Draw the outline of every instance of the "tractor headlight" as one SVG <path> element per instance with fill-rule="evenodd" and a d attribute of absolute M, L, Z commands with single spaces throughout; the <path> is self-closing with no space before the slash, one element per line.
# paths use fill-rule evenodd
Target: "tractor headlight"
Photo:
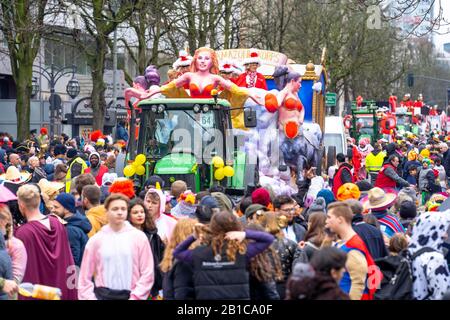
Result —
<path fill-rule="evenodd" d="M 199 113 L 201 110 L 201 106 L 199 104 L 195 104 L 193 107 L 194 114 L 195 113 Z"/>
<path fill-rule="evenodd" d="M 151 108 L 151 111 L 155 113 L 158 111 L 158 107 L 155 105 L 154 104 Z"/>
<path fill-rule="evenodd" d="M 209 112 L 210 110 L 210 109 L 209 105 L 206 104 L 202 106 L 202 112 L 205 113 Z"/>

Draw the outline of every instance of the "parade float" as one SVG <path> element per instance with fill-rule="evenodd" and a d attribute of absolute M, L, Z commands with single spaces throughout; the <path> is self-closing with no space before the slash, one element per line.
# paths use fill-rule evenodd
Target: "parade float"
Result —
<path fill-rule="evenodd" d="M 260 59 L 258 73 L 263 75 L 267 84 L 267 90 L 256 88 L 241 88 L 217 75 L 218 70 L 202 71 L 202 57 L 196 52 L 192 64 L 197 67 L 156 90 L 136 85 L 126 90 L 125 96 L 130 110 L 130 141 L 136 141 L 129 146 L 129 163 L 126 176 L 132 176 L 137 173 L 133 168 L 133 160 L 137 154 L 146 156 L 146 160 L 143 164 L 145 172 L 140 169 L 141 179 L 156 174 L 162 177 L 168 187 L 175 180 L 185 180 L 190 189 L 196 192 L 209 188 L 215 185 L 221 185 L 230 194 L 242 195 L 248 186 L 259 184 L 262 171 L 260 156 L 265 147 L 258 144 L 252 150 L 249 146 L 255 142 L 249 137 L 261 136 L 261 126 L 271 123 L 276 126 L 275 136 L 264 137 L 273 140 L 280 140 L 280 150 L 284 147 L 287 151 L 281 151 L 287 166 L 299 172 L 298 176 L 302 177 L 303 168 L 307 161 L 309 166 L 317 167 L 319 174 L 326 159 L 322 144 L 322 133 L 324 128 L 326 76 L 323 53 L 320 65 L 315 65 L 311 62 L 305 65 L 297 64 L 280 53 L 258 50 L 256 54 L 247 49 L 226 50 L 215 52 L 209 49 L 213 61 L 231 59 L 237 64 L 245 63 L 245 59 L 256 57 Z M 295 93 L 296 105 L 303 118 L 299 123 L 293 125 L 292 120 L 282 124 L 278 119 L 293 110 L 285 107 L 289 99 L 276 100 L 283 91 L 275 90 L 276 84 L 273 75 L 276 69 L 281 66 L 286 67 L 286 74 L 299 74 L 301 78 L 301 86 Z M 137 118 L 140 124 L 136 140 L 133 128 Z M 281 176 L 286 169 L 281 165 L 273 169 Z M 292 80 L 288 86 L 292 92 L 295 86 Z M 131 104 L 132 97 L 138 100 Z M 286 137 L 278 137 L 284 133 Z"/>

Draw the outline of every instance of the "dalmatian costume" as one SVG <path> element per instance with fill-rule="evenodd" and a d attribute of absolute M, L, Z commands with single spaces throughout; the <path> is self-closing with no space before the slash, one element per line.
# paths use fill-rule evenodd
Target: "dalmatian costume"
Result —
<path fill-rule="evenodd" d="M 408 250 L 412 254 L 424 247 L 429 247 L 436 251 L 423 253 L 414 260 L 412 265 L 413 281 L 413 295 L 416 300 L 441 300 L 443 296 L 450 288 L 450 274 L 447 263 L 442 252 L 442 245 L 444 242 L 444 236 L 448 231 L 450 224 L 450 210 L 443 212 L 426 212 L 419 216 L 412 230 L 412 236 Z"/>

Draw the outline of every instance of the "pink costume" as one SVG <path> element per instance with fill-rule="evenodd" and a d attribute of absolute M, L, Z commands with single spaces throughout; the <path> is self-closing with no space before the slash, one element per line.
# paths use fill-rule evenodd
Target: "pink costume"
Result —
<path fill-rule="evenodd" d="M 162 240 L 168 242 L 171 238 L 174 229 L 177 223 L 177 221 L 173 218 L 164 213 L 165 209 L 166 198 L 161 190 L 152 188 L 148 190 L 148 191 L 145 197 L 145 202 L 147 201 L 147 197 L 149 193 L 157 193 L 160 199 L 160 210 L 159 217 L 155 219 L 156 226 L 158 230 L 158 234 Z"/>
<path fill-rule="evenodd" d="M 7 251 L 11 258 L 12 262 L 13 275 L 14 279 L 17 283 L 21 283 L 26 270 L 27 258 L 27 253 L 24 245 L 22 241 L 14 237 L 7 241 Z"/>
<path fill-rule="evenodd" d="M 141 231 L 135 228 L 126 220 L 124 226 L 119 232 L 115 232 L 109 225 L 105 226 L 88 241 L 86 245 L 80 270 L 78 285 L 78 298 L 81 300 L 97 300 L 94 291 L 94 287 L 106 287 L 110 289 L 121 290 L 131 290 L 130 300 L 146 300 L 154 283 L 154 267 L 153 256 L 147 236 Z"/>

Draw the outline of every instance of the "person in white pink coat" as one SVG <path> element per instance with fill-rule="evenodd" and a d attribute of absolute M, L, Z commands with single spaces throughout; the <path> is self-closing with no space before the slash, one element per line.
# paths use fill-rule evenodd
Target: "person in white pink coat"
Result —
<path fill-rule="evenodd" d="M 152 188 L 148 190 L 144 199 L 144 204 L 149 213 L 153 216 L 156 226 L 158 230 L 158 234 L 164 243 L 167 245 L 169 240 L 171 237 L 176 224 L 177 224 L 177 220 L 173 217 L 165 213 L 166 197 L 160 189 Z"/>
<path fill-rule="evenodd" d="M 86 245 L 80 269 L 78 284 L 78 299 L 83 300 L 146 300 L 154 283 L 153 255 L 146 235 L 141 231 L 133 227 L 127 220 L 129 198 L 121 194 L 111 194 L 105 201 L 104 205 L 107 211 L 108 223 L 100 231 L 90 238 Z"/>

